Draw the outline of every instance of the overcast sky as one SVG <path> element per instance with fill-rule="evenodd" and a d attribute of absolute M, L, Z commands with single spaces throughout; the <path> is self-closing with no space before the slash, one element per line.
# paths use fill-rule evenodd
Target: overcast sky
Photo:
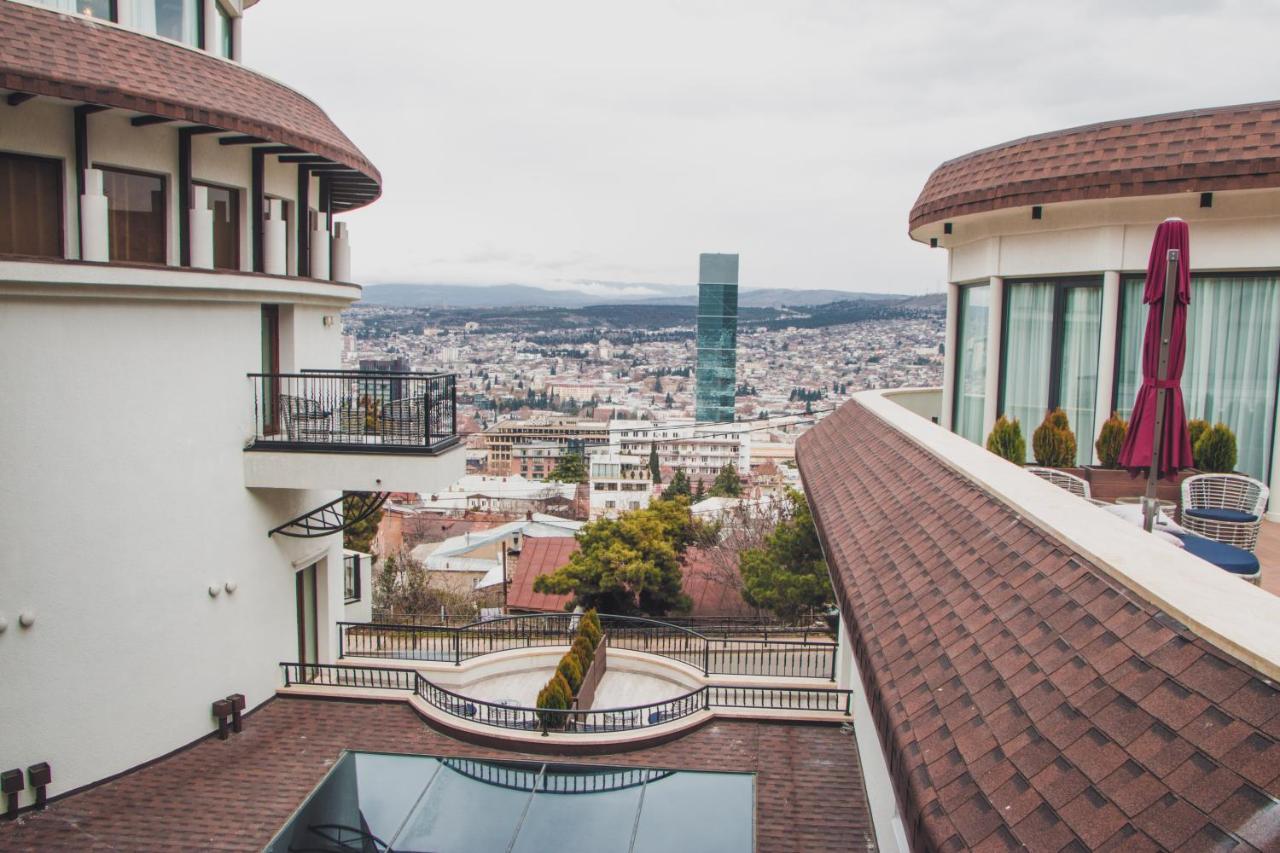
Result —
<path fill-rule="evenodd" d="M 376 204 L 345 216 L 352 229 L 354 273 L 363 282 L 523 283 L 566 288 L 596 282 L 694 283 L 699 251 L 739 251 L 744 287 L 811 287 L 915 293 L 940 291 L 945 278 L 944 255 L 907 239 L 907 212 L 932 169 L 949 157 L 1026 135 L 1107 119 L 1275 98 L 1280 77 L 1280 0 L 1080 0 L 1076 2 L 854 2 L 731 0 L 432 2 L 413 0 L 266 0 L 246 13 L 245 62 L 312 96 L 381 170 L 385 192 Z"/>

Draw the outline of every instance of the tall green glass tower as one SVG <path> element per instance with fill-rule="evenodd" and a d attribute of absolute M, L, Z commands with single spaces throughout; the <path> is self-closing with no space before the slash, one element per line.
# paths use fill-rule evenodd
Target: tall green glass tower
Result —
<path fill-rule="evenodd" d="M 721 254 L 705 253 L 700 255 L 699 294 L 697 322 L 696 419 L 702 422 L 733 422 L 735 415 L 737 318 L 738 314 L 738 280 L 739 258 L 738 254 Z"/>

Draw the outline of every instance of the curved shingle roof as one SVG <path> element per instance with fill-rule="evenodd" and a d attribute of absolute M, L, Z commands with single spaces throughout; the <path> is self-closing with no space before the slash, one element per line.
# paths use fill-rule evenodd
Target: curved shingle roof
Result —
<path fill-rule="evenodd" d="M 943 163 L 931 174 L 910 212 L 909 230 L 960 215 L 1055 202 L 1280 186 L 1280 101 L 1213 108 L 1107 122 L 1032 136 L 980 150 Z"/>
<path fill-rule="evenodd" d="M 797 457 L 908 830 L 918 849 L 1226 849 L 1277 849 L 1280 841 L 1280 691 L 1260 673 L 1221 652 L 1113 580 L 1090 560 L 1032 523 L 854 401 L 846 404 L 799 440 Z"/>
<path fill-rule="evenodd" d="M 357 199 L 335 203 L 336 209 L 346 209 L 370 202 L 380 193 L 381 175 L 375 167 L 314 102 L 285 86 L 236 63 L 118 27 L 19 3 L 0 2 L 0 88 L 117 108 L 215 127 L 294 147 L 357 170 L 349 176 L 333 175 L 335 185 L 350 184 L 344 196 Z"/>

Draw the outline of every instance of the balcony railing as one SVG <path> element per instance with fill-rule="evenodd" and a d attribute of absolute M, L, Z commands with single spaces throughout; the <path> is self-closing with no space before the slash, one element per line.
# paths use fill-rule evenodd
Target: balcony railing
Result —
<path fill-rule="evenodd" d="M 457 443 L 455 375 L 451 374 L 341 370 L 294 373 L 248 374 L 253 385 L 254 437 L 249 450 L 350 451 L 414 453 L 435 453 Z"/>

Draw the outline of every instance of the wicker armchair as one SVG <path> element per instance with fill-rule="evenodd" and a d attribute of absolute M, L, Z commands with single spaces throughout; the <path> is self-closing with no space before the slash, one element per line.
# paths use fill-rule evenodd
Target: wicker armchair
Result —
<path fill-rule="evenodd" d="M 377 419 L 378 431 L 384 444 L 426 444 L 426 407 L 425 396 L 397 399 L 384 404 Z"/>
<path fill-rule="evenodd" d="M 1105 502 L 1093 499 L 1089 483 L 1081 478 L 1058 469 L 1033 466 L 1029 466 L 1024 469 L 1030 473 L 1091 503 L 1106 506 Z"/>
<path fill-rule="evenodd" d="M 1250 551 L 1255 550 L 1269 491 L 1265 485 L 1248 477 L 1230 474 L 1204 474 L 1189 477 L 1182 482 L 1182 500 L 1181 525 L 1195 534 Z"/>
<path fill-rule="evenodd" d="M 303 397 L 281 394 L 279 398 L 279 405 L 286 436 L 291 441 L 307 441 L 328 440 L 331 433 L 331 422 L 332 412 L 324 409 L 318 401 Z"/>

